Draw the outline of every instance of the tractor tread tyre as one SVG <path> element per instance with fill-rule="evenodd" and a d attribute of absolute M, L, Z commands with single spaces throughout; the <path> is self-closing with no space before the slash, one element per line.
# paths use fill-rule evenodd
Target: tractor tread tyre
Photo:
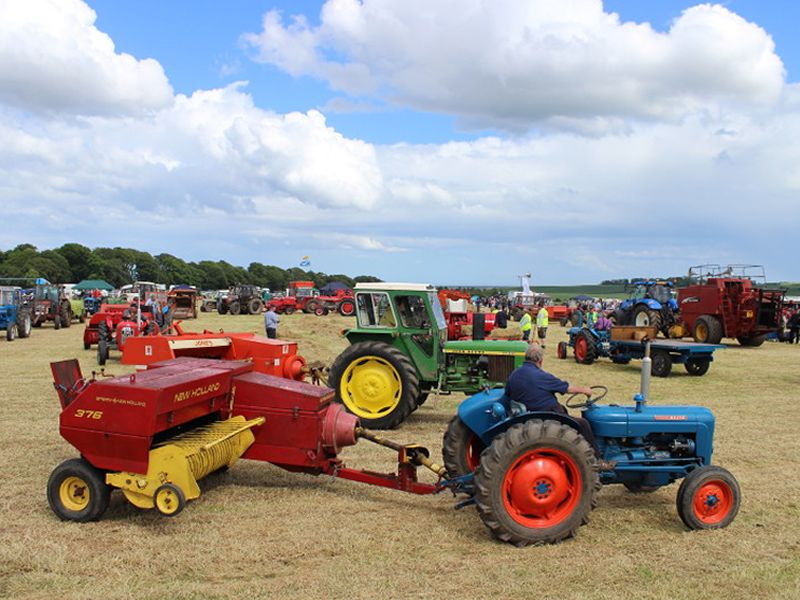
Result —
<path fill-rule="evenodd" d="M 669 353 L 663 350 L 654 350 L 652 353 L 651 375 L 658 377 L 666 377 L 670 374 L 672 366 L 672 361 Z"/>
<path fill-rule="evenodd" d="M 71 306 L 67 303 L 62 305 L 60 313 L 62 323 L 63 327 L 68 328 L 70 327 L 72 318 L 72 313 Z"/>
<path fill-rule="evenodd" d="M 597 351 L 595 339 L 592 334 L 585 330 L 578 333 L 575 339 L 574 356 L 576 361 L 580 364 L 590 365 L 597 359 Z"/>
<path fill-rule="evenodd" d="M 13 341 L 16 339 L 18 331 L 17 324 L 15 323 L 9 323 L 6 328 L 6 338 L 8 342 Z"/>
<path fill-rule="evenodd" d="M 111 489 L 105 482 L 105 477 L 102 471 L 96 469 L 83 459 L 69 459 L 56 467 L 50 475 L 47 485 L 47 496 L 49 504 L 54 513 L 62 520 L 81 522 L 98 520 L 105 512 L 109 504 Z M 82 496 L 73 508 L 64 504 L 65 495 L 69 494 L 70 480 L 75 486 L 83 484 L 88 492 L 88 498 L 84 507 L 80 507 Z"/>
<path fill-rule="evenodd" d="M 229 308 L 230 314 L 235 316 L 241 314 L 241 306 L 239 302 L 238 301 L 234 301 L 230 303 Z"/>
<path fill-rule="evenodd" d="M 560 359 L 566 359 L 568 355 L 568 345 L 566 341 L 562 341 L 557 344 L 557 357 Z"/>
<path fill-rule="evenodd" d="M 711 361 L 709 359 L 695 358 L 690 358 L 683 364 L 687 372 L 688 373 L 693 376 L 702 376 L 706 374 L 709 369 Z"/>
<path fill-rule="evenodd" d="M 712 465 L 707 465 L 696 469 L 690 472 L 680 485 L 676 498 L 677 511 L 684 524 L 691 530 L 724 528 L 732 522 L 739 510 L 741 499 L 741 493 L 739 485 L 735 477 L 726 469 Z M 705 514 L 698 514 L 698 501 L 704 492 L 713 491 L 722 491 L 724 496 L 719 512 L 710 511 Z M 703 507 L 702 501 L 700 507 L 701 511 Z"/>
<path fill-rule="evenodd" d="M 17 319 L 18 333 L 20 338 L 26 338 L 30 336 L 32 328 L 31 316 L 28 312 L 24 312 L 19 314 Z"/>
<path fill-rule="evenodd" d="M 762 345 L 765 341 L 767 337 L 766 333 L 761 335 L 749 336 L 741 336 L 737 337 L 737 340 L 741 346 L 750 347 L 758 347 Z"/>
<path fill-rule="evenodd" d="M 657 333 L 661 331 L 662 321 L 662 315 L 646 306 L 641 305 L 635 309 L 633 316 L 633 321 L 636 326 L 654 327 Z"/>
<path fill-rule="evenodd" d="M 468 474 L 474 471 L 480 461 L 480 453 L 486 448 L 478 436 L 461 420 L 459 416 L 455 414 L 450 421 L 443 437 L 442 450 L 443 462 L 447 471 L 448 477 L 452 478 Z"/>
<path fill-rule="evenodd" d="M 60 314 L 56 314 L 54 318 L 54 329 L 58 331 L 61 327 L 61 319 Z"/>
<path fill-rule="evenodd" d="M 723 330 L 722 325 L 716 317 L 709 315 L 702 315 L 696 320 L 692 334 L 695 342 L 713 344 L 717 344 L 722 340 L 723 334 Z"/>
<path fill-rule="evenodd" d="M 520 546 L 555 543 L 574 536 L 579 526 L 588 523 L 591 510 L 596 506 L 600 483 L 595 455 L 591 445 L 571 426 L 554 421 L 533 419 L 513 426 L 495 438 L 489 448 L 481 454 L 481 460 L 475 474 L 476 505 L 481 519 L 497 539 Z M 580 495 L 569 502 L 574 505 L 554 524 L 529 527 L 518 521 L 509 512 L 508 504 L 513 502 L 504 492 L 507 476 L 513 467 L 528 454 L 536 451 L 557 452 L 560 456 L 567 457 L 578 476 Z M 577 481 L 572 481 L 572 491 L 576 488 Z"/>
<path fill-rule="evenodd" d="M 341 316 L 353 316 L 355 313 L 355 303 L 351 300 L 343 300 L 339 305 L 337 309 Z"/>
<path fill-rule="evenodd" d="M 321 307 L 320 303 L 315 300 L 311 300 L 306 303 L 305 307 L 303 308 L 303 312 L 309 314 L 316 314 L 317 309 Z"/>
<path fill-rule="evenodd" d="M 247 303 L 247 307 L 249 314 L 254 315 L 261 314 L 263 306 L 262 302 L 258 299 L 252 299 Z"/>
<path fill-rule="evenodd" d="M 384 342 L 376 341 L 369 341 L 353 344 L 346 349 L 334 360 L 329 372 L 329 384 L 335 391 L 335 400 L 341 402 L 348 411 L 357 415 L 365 427 L 375 429 L 392 429 L 400 425 L 417 407 L 417 399 L 420 393 L 418 377 L 414 366 L 410 359 L 400 351 Z M 374 418 L 365 417 L 352 408 L 342 396 L 342 377 L 349 366 L 363 356 L 376 356 L 390 363 L 400 380 L 400 396 L 393 410 L 384 415 Z"/>
<path fill-rule="evenodd" d="M 226 314 L 228 311 L 228 307 L 225 303 L 220 303 L 217 308 L 217 312 L 222 315 Z"/>
<path fill-rule="evenodd" d="M 108 342 L 104 339 L 101 338 L 98 342 L 97 351 L 97 364 L 101 366 L 105 365 L 109 356 Z"/>

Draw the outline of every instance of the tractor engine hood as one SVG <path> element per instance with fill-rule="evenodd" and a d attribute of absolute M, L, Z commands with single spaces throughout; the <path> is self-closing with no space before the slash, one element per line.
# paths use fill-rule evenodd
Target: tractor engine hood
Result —
<path fill-rule="evenodd" d="M 477 341 L 465 340 L 463 341 L 449 341 L 444 344 L 444 352 L 456 354 L 485 354 L 489 355 L 493 354 L 514 355 L 523 356 L 528 346 L 527 342 L 521 341 L 491 340 Z"/>
<path fill-rule="evenodd" d="M 706 408 L 694 406 L 645 406 L 639 413 L 634 406 L 593 406 L 583 412 L 583 417 L 590 422 L 594 433 L 597 437 L 628 438 L 643 437 L 655 432 L 697 434 L 708 435 L 710 440 L 713 434 L 715 420 L 712 412 Z"/>

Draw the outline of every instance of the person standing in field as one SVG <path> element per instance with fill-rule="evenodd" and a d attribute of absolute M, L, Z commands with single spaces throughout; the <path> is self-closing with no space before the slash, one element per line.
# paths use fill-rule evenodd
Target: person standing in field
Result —
<path fill-rule="evenodd" d="M 267 337 L 271 339 L 277 339 L 277 328 L 279 321 L 277 314 L 273 306 L 270 306 L 266 312 L 264 317 L 266 333 Z"/>
<path fill-rule="evenodd" d="M 539 342 L 542 348 L 546 347 L 545 345 L 547 330 L 549 323 L 549 315 L 546 307 L 540 306 L 537 316 L 537 320 L 536 323 Z"/>
<path fill-rule="evenodd" d="M 522 341 L 530 341 L 530 337 L 532 326 L 532 322 L 531 309 L 525 309 L 524 313 L 520 320 L 520 328 L 522 332 Z"/>

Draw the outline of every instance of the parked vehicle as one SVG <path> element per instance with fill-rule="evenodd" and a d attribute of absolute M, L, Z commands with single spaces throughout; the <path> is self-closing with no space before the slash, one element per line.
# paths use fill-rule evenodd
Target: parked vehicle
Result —
<path fill-rule="evenodd" d="M 0 331 L 5 331 L 7 341 L 14 341 L 17 337 L 26 338 L 30 336 L 32 324 L 30 312 L 25 305 L 20 288 L 15 286 L 0 286 Z"/>

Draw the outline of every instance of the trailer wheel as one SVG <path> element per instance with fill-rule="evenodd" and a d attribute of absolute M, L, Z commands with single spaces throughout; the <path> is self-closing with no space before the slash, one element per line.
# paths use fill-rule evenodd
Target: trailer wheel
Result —
<path fill-rule="evenodd" d="M 589 365 L 595 361 L 597 354 L 596 344 L 593 335 L 586 331 L 582 331 L 575 337 L 574 350 L 574 356 L 577 363 Z"/>
<path fill-rule="evenodd" d="M 588 522 L 600 485 L 594 452 L 590 444 L 572 427 L 554 421 L 532 420 L 515 425 L 497 437 L 483 454 L 475 474 L 476 504 L 482 520 L 496 538 L 520 546 L 531 544 L 555 543 L 575 535 L 579 526 Z"/>
<path fill-rule="evenodd" d="M 229 310 L 231 315 L 237 315 L 241 314 L 241 306 L 239 302 L 237 301 L 232 301 L 229 306 Z"/>
<path fill-rule="evenodd" d="M 8 323 L 6 330 L 6 338 L 8 342 L 13 341 L 16 339 L 18 331 L 17 324 L 15 323 Z"/>
<path fill-rule="evenodd" d="M 373 341 L 354 344 L 345 350 L 334 360 L 329 373 L 329 385 L 336 391 L 336 400 L 343 403 L 346 409 L 360 418 L 365 427 L 379 429 L 388 429 L 396 427 L 403 422 L 414 409 L 420 392 L 417 373 L 409 358 L 395 348 L 385 343 Z"/>
<path fill-rule="evenodd" d="M 343 300 L 338 307 L 338 311 L 340 315 L 345 316 L 353 316 L 355 313 L 355 303 L 351 300 Z"/>
<path fill-rule="evenodd" d="M 252 299 L 248 302 L 248 306 L 247 306 L 249 314 L 261 314 L 263 306 L 261 301 L 258 299 Z"/>
<path fill-rule="evenodd" d="M 104 473 L 93 467 L 83 459 L 71 459 L 62 463 L 51 473 L 47 485 L 47 496 L 49 505 L 55 514 L 62 520 L 68 520 L 82 522 L 97 520 L 104 514 L 109 504 L 111 489 L 105 482 Z"/>
<path fill-rule="evenodd" d="M 701 376 L 707 373 L 710 366 L 710 360 L 701 358 L 689 358 L 684 364 L 686 371 L 693 376 Z"/>
<path fill-rule="evenodd" d="M 17 323 L 18 329 L 18 333 L 20 338 L 26 338 L 30 336 L 32 328 L 31 316 L 27 311 L 18 315 Z"/>
<path fill-rule="evenodd" d="M 567 342 L 562 341 L 557 344 L 557 357 L 560 359 L 566 359 L 568 352 L 568 346 Z"/>
<path fill-rule="evenodd" d="M 759 347 L 765 342 L 766 338 L 766 333 L 761 335 L 749 336 L 743 336 L 737 337 L 737 341 L 743 346 L 750 347 Z"/>
<path fill-rule="evenodd" d="M 663 350 L 654 350 L 651 357 L 652 361 L 651 368 L 651 375 L 658 377 L 666 377 L 670 374 L 672 366 L 672 361 L 668 352 Z"/>
<path fill-rule="evenodd" d="M 444 464 L 449 477 L 455 477 L 474 472 L 480 462 L 480 457 L 485 447 L 483 441 L 456 415 L 450 421 L 443 438 L 442 454 Z"/>
<path fill-rule="evenodd" d="M 178 515 L 184 508 L 186 504 L 185 495 L 179 487 L 170 483 L 166 483 L 157 488 L 153 497 L 156 510 L 161 514 L 165 516 L 172 517 Z"/>
<path fill-rule="evenodd" d="M 716 344 L 720 342 L 723 335 L 722 326 L 719 320 L 712 316 L 708 315 L 702 315 L 696 320 L 693 332 L 693 337 L 696 342 L 703 343 Z"/>
<path fill-rule="evenodd" d="M 678 514 L 687 527 L 694 530 L 723 528 L 730 524 L 738 512 L 741 499 L 740 487 L 735 477 L 727 470 L 717 466 L 709 465 L 695 469 L 684 479 L 678 491 L 676 501 Z"/>

